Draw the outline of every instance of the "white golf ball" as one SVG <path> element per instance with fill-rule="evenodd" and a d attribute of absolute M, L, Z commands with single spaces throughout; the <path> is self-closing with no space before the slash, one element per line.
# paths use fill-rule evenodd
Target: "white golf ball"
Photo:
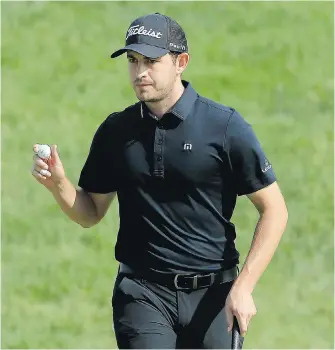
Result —
<path fill-rule="evenodd" d="M 43 159 L 49 159 L 51 155 L 51 149 L 49 145 L 45 144 L 39 144 L 38 147 L 38 149 L 36 153 L 38 156 L 39 157 Z"/>

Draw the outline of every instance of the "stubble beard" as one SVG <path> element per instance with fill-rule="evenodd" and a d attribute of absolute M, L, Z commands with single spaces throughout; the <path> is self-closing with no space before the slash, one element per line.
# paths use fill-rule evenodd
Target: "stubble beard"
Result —
<path fill-rule="evenodd" d="M 175 82 L 172 82 L 170 85 L 161 90 L 155 91 L 155 95 L 157 96 L 147 96 L 149 97 L 142 96 L 138 96 L 138 99 L 143 102 L 153 103 L 158 102 L 160 102 L 168 98 L 171 93 L 172 89 L 173 91 L 173 86 Z"/>

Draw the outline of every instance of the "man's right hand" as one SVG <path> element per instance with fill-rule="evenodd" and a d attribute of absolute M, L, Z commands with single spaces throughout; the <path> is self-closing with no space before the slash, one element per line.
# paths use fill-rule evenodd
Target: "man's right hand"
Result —
<path fill-rule="evenodd" d="M 56 145 L 51 145 L 51 158 L 47 161 L 43 160 L 35 154 L 38 150 L 38 144 L 34 144 L 33 149 L 34 153 L 33 160 L 32 174 L 38 182 L 45 186 L 47 189 L 51 190 L 59 184 L 65 179 L 65 173 L 64 168 L 58 154 Z"/>

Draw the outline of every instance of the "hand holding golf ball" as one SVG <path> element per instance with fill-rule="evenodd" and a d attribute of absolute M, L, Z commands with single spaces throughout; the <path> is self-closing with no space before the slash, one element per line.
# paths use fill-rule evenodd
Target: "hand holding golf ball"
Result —
<path fill-rule="evenodd" d="M 33 147 L 34 156 L 33 157 L 33 162 L 32 175 L 42 184 L 46 187 L 50 188 L 61 182 L 65 178 L 65 174 L 63 166 L 61 162 L 58 154 L 56 145 L 50 146 L 46 144 L 35 144 Z"/>

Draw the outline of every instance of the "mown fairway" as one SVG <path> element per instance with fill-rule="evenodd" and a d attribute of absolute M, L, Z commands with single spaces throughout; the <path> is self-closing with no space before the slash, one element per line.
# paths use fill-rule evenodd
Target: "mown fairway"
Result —
<path fill-rule="evenodd" d="M 276 171 L 289 208 L 289 224 L 277 254 L 254 292 L 259 315 L 252 320 L 244 348 L 333 348 L 333 295 L 334 289 L 333 246 L 333 4 L 324 2 L 257 2 L 251 3 L 205 2 L 2 2 L 2 309 L 2 348 L 112 348 L 116 346 L 112 329 L 110 299 L 117 267 L 113 256 L 118 224 L 118 210 L 116 202 L 104 220 L 96 227 L 85 230 L 71 222 L 63 215 L 47 191 L 34 180 L 30 173 L 33 143 L 57 143 L 69 178 L 76 183 L 95 130 L 108 114 L 134 102 L 135 98 L 129 85 L 125 56 L 115 61 L 109 58 L 110 52 L 122 45 L 127 26 L 136 17 L 149 12 L 162 12 L 176 18 L 183 26 L 188 34 L 192 58 L 185 76 L 201 94 L 237 109 L 253 126 Z M 233 221 L 239 230 L 237 244 L 243 260 L 249 248 L 258 214 L 246 198 L 240 198 Z"/>

